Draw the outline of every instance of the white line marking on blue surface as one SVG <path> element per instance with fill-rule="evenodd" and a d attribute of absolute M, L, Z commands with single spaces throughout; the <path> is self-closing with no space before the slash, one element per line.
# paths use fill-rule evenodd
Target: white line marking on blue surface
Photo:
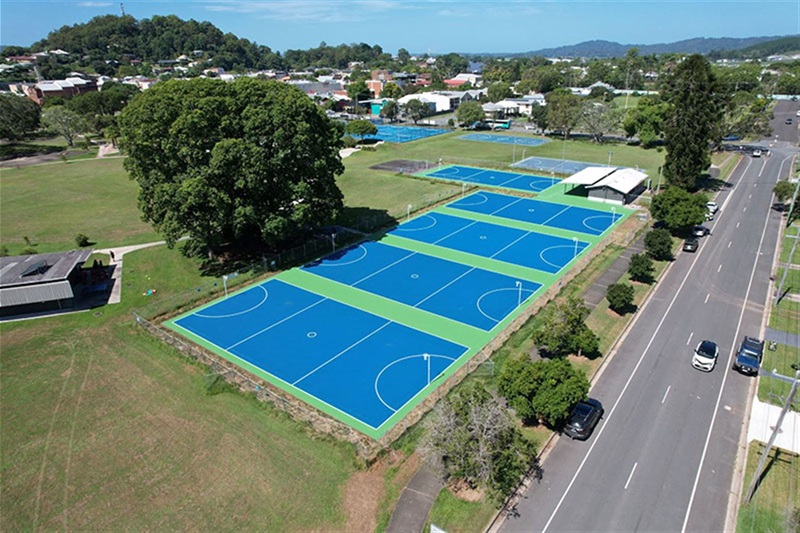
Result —
<path fill-rule="evenodd" d="M 571 208 L 571 206 L 567 206 L 566 208 L 561 211 L 557 213 L 547 220 L 540 224 L 546 226 L 551 221 L 556 218 L 560 215 L 565 212 Z"/>
<path fill-rule="evenodd" d="M 329 299 L 323 297 L 318 301 L 304 308 L 299 310 L 292 314 L 287 316 L 282 319 L 243 339 L 224 349 L 228 351 L 249 340 L 298 315 L 320 304 Z"/>

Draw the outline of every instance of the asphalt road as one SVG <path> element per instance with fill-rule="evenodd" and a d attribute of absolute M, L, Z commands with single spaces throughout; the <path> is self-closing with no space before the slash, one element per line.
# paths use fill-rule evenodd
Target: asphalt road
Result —
<path fill-rule="evenodd" d="M 648 301 L 638 312 L 636 321 L 590 394 L 604 403 L 606 415 L 588 441 L 581 442 L 560 438 L 544 462 L 544 478 L 527 492 L 516 507 L 517 513 L 501 524 L 502 531 L 724 531 L 736 459 L 753 379 L 730 370 L 737 345 L 743 335 L 760 336 L 771 268 L 781 217 L 771 209 L 773 185 L 779 176 L 786 176 L 794 149 L 780 142 L 773 144 L 770 157 L 744 158 L 716 199 L 722 209 L 710 225 L 714 234 L 703 238 L 697 254 L 680 253 Z M 689 365 L 693 348 L 703 339 L 714 340 L 720 347 L 720 361 L 711 373 L 698 372 Z"/>

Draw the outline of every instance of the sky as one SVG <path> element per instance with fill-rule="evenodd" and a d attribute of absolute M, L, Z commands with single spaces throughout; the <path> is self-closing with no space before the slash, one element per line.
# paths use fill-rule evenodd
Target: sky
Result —
<path fill-rule="evenodd" d="M 222 0 L 147 1 L 125 0 L 124 12 L 139 19 L 172 14 L 184 19 L 208 20 L 222 30 L 267 46 L 276 51 L 314 48 L 322 42 L 332 45 L 366 42 L 394 55 L 400 47 L 414 54 L 475 53 L 514 53 L 573 44 L 598 39 L 628 44 L 655 44 L 700 37 L 742 37 L 800 35 L 800 0 L 735 1 L 653 0 L 594 1 L 556 0 L 284 0 L 260 1 Z M 0 0 L 0 44 L 29 46 L 60 26 L 87 22 L 95 16 L 121 13 L 120 1 L 72 1 Z"/>

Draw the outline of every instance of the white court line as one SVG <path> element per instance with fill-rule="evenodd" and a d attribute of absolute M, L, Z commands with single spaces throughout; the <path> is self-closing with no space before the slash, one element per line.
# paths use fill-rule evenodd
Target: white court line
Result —
<path fill-rule="evenodd" d="M 225 351 L 229 351 L 237 346 L 286 321 L 320 304 L 329 299 L 323 297 L 318 301 L 308 306 L 293 313 L 257 332 L 235 343 L 224 349 Z"/>
<path fill-rule="evenodd" d="M 548 223 L 554 219 L 571 208 L 571 206 L 567 206 L 566 208 L 554 215 L 551 218 L 539 224 L 543 225 L 548 225 Z"/>
<path fill-rule="evenodd" d="M 364 281 L 380 273 L 385 271 L 410 258 L 418 254 L 418 252 L 410 252 L 409 254 L 387 265 L 380 269 L 376 270 L 371 273 L 352 283 L 350 286 L 355 286 Z"/>
<path fill-rule="evenodd" d="M 388 320 L 386 323 L 368 334 L 349 346 L 328 360 L 318 366 L 303 376 L 292 383 L 296 387 L 298 383 L 315 372 L 333 361 L 351 349 L 364 341 L 389 325 L 393 322 Z"/>
<path fill-rule="evenodd" d="M 468 270 L 455 278 L 421 300 L 412 307 L 417 307 L 432 297 L 440 292 L 460 279 L 464 277 L 476 269 L 478 267 L 473 267 Z"/>

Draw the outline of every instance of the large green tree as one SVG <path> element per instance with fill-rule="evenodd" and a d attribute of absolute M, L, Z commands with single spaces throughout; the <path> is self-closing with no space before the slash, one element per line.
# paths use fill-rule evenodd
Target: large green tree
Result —
<path fill-rule="evenodd" d="M 16 140 L 21 138 L 28 133 L 35 131 L 39 127 L 41 114 L 41 108 L 35 103 L 26 97 L 6 92 L 7 93 L 0 93 L 0 138 L 7 140 Z"/>
<path fill-rule="evenodd" d="M 650 208 L 651 213 L 655 219 L 662 221 L 667 229 L 672 232 L 677 232 L 703 222 L 705 218 L 707 197 L 702 194 L 693 194 L 679 187 L 670 186 L 663 192 L 653 197 Z"/>
<path fill-rule="evenodd" d="M 48 129 L 64 138 L 67 142 L 68 146 L 73 146 L 76 138 L 88 129 L 88 124 L 83 116 L 61 105 L 57 105 L 44 109 L 41 120 L 43 125 Z"/>
<path fill-rule="evenodd" d="M 688 57 L 678 64 L 662 85 L 662 97 L 670 106 L 670 112 L 664 125 L 667 151 L 664 168 L 664 176 L 668 183 L 688 190 L 695 189 L 698 178 L 710 165 L 710 151 L 712 143 L 718 142 L 719 129 L 718 125 L 722 117 L 723 94 L 712 71 L 709 63 L 703 56 L 695 54 Z"/>
<path fill-rule="evenodd" d="M 403 96 L 403 91 L 401 87 L 394 83 L 390 82 L 385 84 L 380 94 L 381 98 L 398 99 Z"/>
<path fill-rule="evenodd" d="M 578 122 L 580 117 L 582 107 L 580 97 L 572 94 L 569 90 L 563 89 L 558 89 L 546 94 L 547 121 L 549 129 L 561 131 L 567 139 L 570 132 L 574 129 Z"/>
<path fill-rule="evenodd" d="M 489 101 L 494 102 L 498 102 L 507 98 L 511 97 L 513 94 L 511 87 L 508 83 L 500 81 L 493 83 L 488 87 L 487 94 Z"/>
<path fill-rule="evenodd" d="M 347 123 L 344 130 L 346 134 L 353 135 L 357 135 L 362 139 L 368 135 L 375 135 L 378 131 L 376 126 L 368 120 L 354 120 Z"/>
<path fill-rule="evenodd" d="M 456 111 L 456 115 L 460 125 L 467 126 L 483 121 L 486 116 L 480 103 L 476 101 L 469 101 L 460 105 Z"/>
<path fill-rule="evenodd" d="M 341 132 L 303 92 L 291 85 L 241 77 L 232 84 L 207 78 L 159 83 L 132 101 L 119 116 L 122 149 L 128 154 L 124 166 L 139 185 L 139 204 L 144 220 L 152 223 L 172 246 L 182 235 L 190 235 L 196 251 L 212 255 L 226 245 L 277 247 L 333 220 L 344 204 L 334 178 L 344 170 L 338 152 L 342 144 Z"/>
<path fill-rule="evenodd" d="M 404 114 L 416 124 L 421 119 L 431 114 L 431 109 L 429 105 L 417 99 L 410 99 L 403 107 Z"/>
<path fill-rule="evenodd" d="M 539 328 L 533 333 L 533 340 L 542 351 L 554 356 L 565 356 L 570 354 L 595 353 L 599 346 L 599 340 L 596 334 L 584 323 L 589 314 L 589 310 L 580 299 L 571 296 L 564 300 L 555 302 L 548 306 L 542 316 Z"/>
<path fill-rule="evenodd" d="M 622 117 L 622 110 L 612 103 L 605 103 L 594 100 L 590 100 L 583 103 L 580 112 L 578 123 L 585 132 L 591 134 L 593 142 L 603 142 L 605 134 L 614 132 L 619 128 Z"/>

